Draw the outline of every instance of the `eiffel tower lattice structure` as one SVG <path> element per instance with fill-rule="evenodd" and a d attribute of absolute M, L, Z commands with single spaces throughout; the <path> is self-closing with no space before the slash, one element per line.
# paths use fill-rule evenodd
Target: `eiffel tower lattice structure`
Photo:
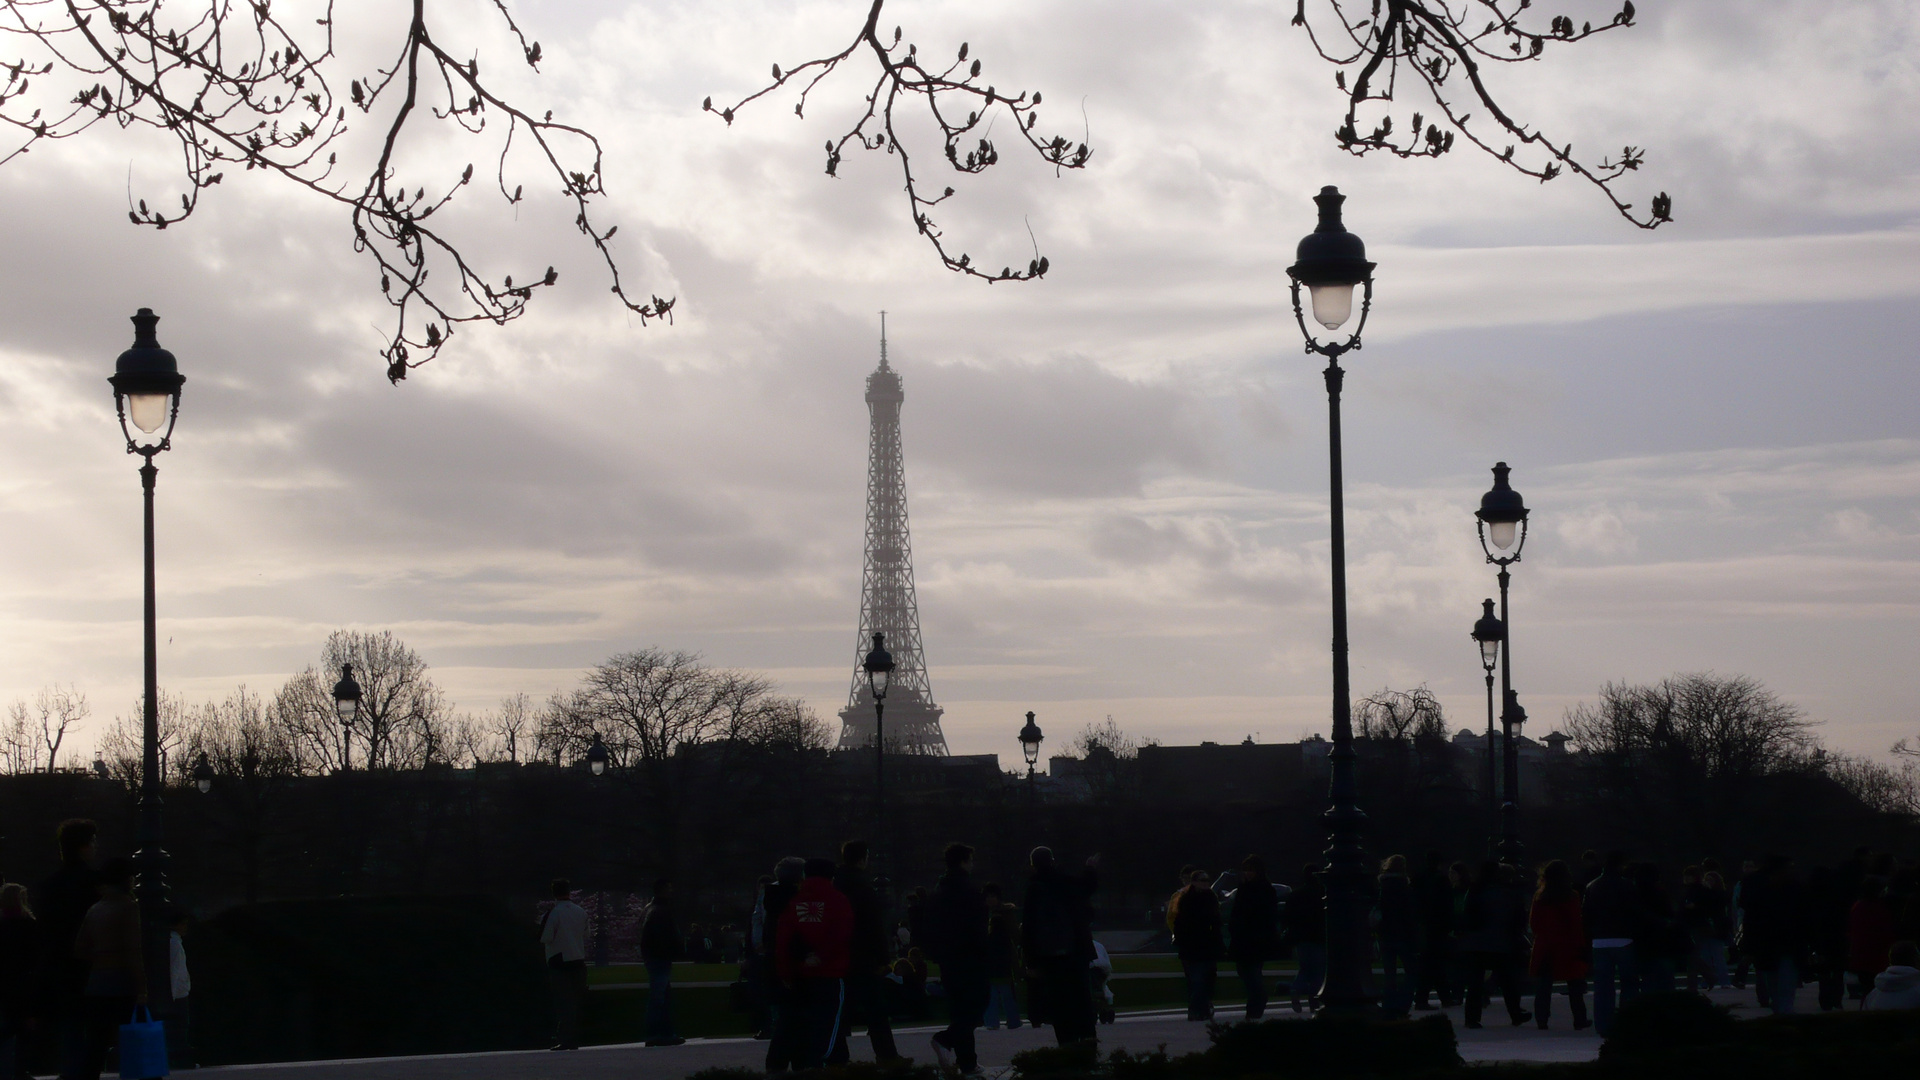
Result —
<path fill-rule="evenodd" d="M 885 702 L 885 740 L 887 752 L 945 757 L 949 752 L 940 723 L 943 710 L 932 701 L 918 616 L 909 534 L 900 421 L 904 392 L 900 376 L 888 364 L 883 312 L 880 364 L 867 378 L 866 399 L 871 420 L 863 580 L 859 629 L 855 642 L 853 672 L 848 702 L 839 714 L 843 726 L 838 745 L 842 750 L 873 747 L 875 736 L 874 702 L 862 664 L 875 633 L 882 633 L 895 665 Z"/>

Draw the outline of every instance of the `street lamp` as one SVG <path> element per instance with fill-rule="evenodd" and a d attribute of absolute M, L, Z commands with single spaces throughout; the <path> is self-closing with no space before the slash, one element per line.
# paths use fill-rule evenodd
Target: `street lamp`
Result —
<path fill-rule="evenodd" d="M 140 846 L 133 859 L 139 874 L 137 895 L 142 916 L 145 971 L 168 971 L 168 856 L 163 847 L 163 783 L 158 730 L 157 643 L 154 535 L 155 456 L 169 449 L 184 380 L 174 356 L 158 344 L 156 329 L 159 318 L 147 307 L 131 318 L 136 328 L 133 346 L 118 356 L 110 381 L 127 451 L 144 459 L 140 469 L 144 500 L 144 667 L 143 746 L 137 832 Z M 171 987 L 167 979 L 153 979 L 148 988 L 149 1004 L 158 1016 L 171 1013 Z"/>
<path fill-rule="evenodd" d="M 1470 636 L 1478 643 L 1485 676 L 1487 703 L 1486 759 L 1487 763 L 1487 793 L 1490 820 L 1497 820 L 1499 803 L 1494 725 L 1495 721 L 1494 672 L 1505 631 L 1504 624 L 1494 613 L 1494 602 L 1491 598 L 1483 600 L 1483 615 L 1474 625 Z"/>
<path fill-rule="evenodd" d="M 603 888 L 596 893 L 596 903 L 592 921 L 594 930 L 594 966 L 606 966 L 609 961 L 608 934 L 608 914 L 610 907 L 609 893 Z M 596 730 L 585 757 L 592 776 L 601 777 L 606 773 L 610 758 L 609 750 Z"/>
<path fill-rule="evenodd" d="M 1026 714 L 1026 722 L 1018 736 L 1028 768 L 1028 774 L 1030 781 L 1034 776 L 1043 737 L 1042 731 L 1035 722 L 1035 713 L 1029 710 Z"/>
<path fill-rule="evenodd" d="M 1493 465 L 1494 485 L 1483 496 L 1476 514 L 1478 535 L 1488 562 L 1498 566 L 1502 706 L 1504 795 L 1500 811 L 1502 835 L 1497 848 L 1500 860 L 1518 866 L 1522 855 L 1518 823 L 1518 764 L 1516 736 L 1526 716 L 1511 685 L 1511 650 L 1508 602 L 1510 576 L 1509 567 L 1520 560 L 1528 529 L 1528 511 L 1521 496 L 1509 484 L 1510 467 L 1503 461 Z"/>
<path fill-rule="evenodd" d="M 1360 843 L 1367 817 L 1358 805 L 1351 714 L 1348 649 L 1340 397 L 1344 373 L 1339 356 L 1361 348 L 1361 335 L 1371 306 L 1373 263 L 1366 260 L 1363 240 L 1346 230 L 1341 221 L 1342 194 L 1328 185 L 1314 199 L 1320 213 L 1317 228 L 1298 243 L 1296 263 L 1290 269 L 1292 306 L 1309 354 L 1323 356 L 1329 361 L 1324 373 L 1329 403 L 1333 703 L 1330 804 L 1322 819 L 1330 830 L 1326 872 L 1327 972 L 1321 998 L 1329 1010 L 1349 1013 L 1363 1011 L 1369 1003 L 1367 981 L 1371 968 L 1370 916 L 1373 880 Z M 1345 342 L 1321 342 L 1307 326 L 1301 300 L 1301 286 L 1309 290 L 1314 321 L 1328 331 L 1337 330 L 1351 318 L 1354 288 L 1363 288 L 1359 320 Z"/>
<path fill-rule="evenodd" d="M 336 716 L 343 730 L 343 752 L 341 771 L 350 771 L 351 745 L 351 734 L 360 709 L 363 695 L 359 685 L 353 676 L 351 663 L 343 663 L 341 677 L 333 689 L 333 694 Z M 373 764 L 370 757 L 369 766 Z"/>
<path fill-rule="evenodd" d="M 203 794 L 210 792 L 215 775 L 206 753 L 202 750 L 197 757 L 191 775 L 194 784 L 198 791 Z"/>
<path fill-rule="evenodd" d="M 896 664 L 884 646 L 884 634 L 877 632 L 872 635 L 873 648 L 863 660 L 863 668 L 867 676 L 876 711 L 876 726 L 874 742 L 876 753 L 876 778 L 874 811 L 877 837 L 879 824 L 883 821 L 884 807 L 884 765 L 885 761 L 883 711 L 891 674 Z"/>

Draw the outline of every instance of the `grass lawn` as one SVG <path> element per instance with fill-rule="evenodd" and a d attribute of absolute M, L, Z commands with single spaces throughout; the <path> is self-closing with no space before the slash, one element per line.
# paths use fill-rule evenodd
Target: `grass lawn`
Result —
<path fill-rule="evenodd" d="M 1147 954 L 1143 955 L 1115 955 L 1113 959 L 1116 974 L 1161 974 L 1177 976 L 1181 970 L 1178 958 L 1170 954 Z M 732 982 L 740 977 L 739 965 L 678 963 L 672 965 L 675 984 L 706 982 Z M 637 964 L 614 964 L 602 967 L 589 967 L 587 972 L 589 985 L 614 984 L 644 984 L 648 982 L 645 966 Z M 1294 965 L 1269 962 L 1266 969 L 1270 976 L 1282 972 L 1291 972 Z M 1231 963 L 1222 962 L 1219 967 L 1223 984 L 1234 977 L 1234 969 Z M 937 975 L 937 965 L 932 970 Z"/>

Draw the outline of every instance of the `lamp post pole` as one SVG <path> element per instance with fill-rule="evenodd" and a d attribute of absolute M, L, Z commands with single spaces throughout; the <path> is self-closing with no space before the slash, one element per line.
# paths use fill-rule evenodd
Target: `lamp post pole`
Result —
<path fill-rule="evenodd" d="M 594 939 L 593 948 L 593 964 L 597 967 L 607 966 L 610 962 L 609 924 L 611 902 L 611 893 L 603 887 L 596 892 L 594 915 L 592 921 Z M 595 778 L 603 777 L 609 769 L 611 756 L 608 748 L 596 730 L 586 754 L 586 760 L 590 775 Z"/>
<path fill-rule="evenodd" d="M 142 764 L 136 828 L 138 847 L 133 860 L 138 874 L 137 897 L 142 918 L 144 968 L 151 976 L 145 989 L 150 1010 L 163 1017 L 171 1012 L 171 981 L 162 974 L 169 970 L 168 870 L 170 859 L 164 848 L 164 776 L 161 761 L 158 709 L 154 510 L 157 454 L 168 450 L 184 381 L 174 356 L 157 343 L 158 315 L 143 307 L 132 319 L 136 330 L 133 346 L 118 357 L 110 382 L 128 453 L 142 456 L 144 605 L 143 610 L 144 680 Z"/>
<path fill-rule="evenodd" d="M 1490 598 L 1483 600 L 1483 615 L 1474 625 L 1472 636 L 1479 645 L 1486 686 L 1486 788 L 1488 804 L 1488 821 L 1490 828 L 1497 825 L 1500 815 L 1499 779 L 1495 733 L 1495 718 L 1494 673 L 1505 632 L 1504 622 L 1494 614 L 1495 601 Z"/>
<path fill-rule="evenodd" d="M 875 751 L 875 786 L 874 791 L 872 857 L 877 873 L 881 866 L 880 854 L 883 849 L 881 838 L 885 825 L 885 798 L 884 775 L 885 771 L 884 704 L 895 663 L 884 646 L 884 633 L 877 632 L 872 635 L 872 648 L 863 662 L 875 708 L 876 724 L 874 741 Z"/>
<path fill-rule="evenodd" d="M 1481 507 L 1476 513 L 1478 533 L 1488 562 L 1498 566 L 1501 685 L 1502 689 L 1503 797 L 1500 807 L 1501 836 L 1497 846 L 1499 860 L 1517 866 L 1525 853 L 1519 837 L 1518 804 L 1519 799 L 1517 737 L 1526 717 L 1511 683 L 1511 625 L 1509 611 L 1510 566 L 1520 560 L 1528 529 L 1528 511 L 1520 494 L 1509 486 L 1510 466 L 1500 461 L 1493 466 L 1494 486 L 1482 496 Z"/>
<path fill-rule="evenodd" d="M 1358 348 L 1371 302 L 1373 263 L 1366 261 L 1363 241 L 1343 227 L 1340 210 L 1344 197 L 1331 185 L 1314 198 L 1319 210 L 1319 226 L 1298 244 L 1296 264 L 1289 268 L 1293 308 L 1309 353 L 1327 358 L 1324 378 L 1328 396 L 1331 555 L 1332 657 L 1333 690 L 1330 806 L 1322 816 L 1330 834 L 1326 860 L 1327 973 L 1320 999 L 1331 1012 L 1358 1013 L 1371 1003 L 1367 985 L 1372 963 L 1368 921 L 1373 883 L 1360 842 L 1367 819 L 1357 802 L 1356 758 L 1352 731 L 1348 650 L 1342 448 L 1340 402 L 1344 373 L 1338 358 Z M 1337 330 L 1351 316 L 1354 287 L 1364 286 L 1360 318 L 1351 336 L 1344 342 L 1319 342 L 1307 327 L 1300 294 L 1302 284 L 1309 286 L 1314 321 L 1329 330 Z"/>

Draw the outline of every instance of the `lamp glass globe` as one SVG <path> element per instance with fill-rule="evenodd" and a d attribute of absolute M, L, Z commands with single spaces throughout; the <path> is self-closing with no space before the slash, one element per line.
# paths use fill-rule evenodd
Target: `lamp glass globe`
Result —
<path fill-rule="evenodd" d="M 1351 283 L 1310 285 L 1311 305 L 1314 319 L 1329 330 L 1338 329 L 1351 317 L 1355 285 Z"/>
<path fill-rule="evenodd" d="M 134 425 L 144 433 L 151 434 L 158 430 L 166 421 L 170 394 L 130 394 L 128 398 L 129 418 Z"/>

